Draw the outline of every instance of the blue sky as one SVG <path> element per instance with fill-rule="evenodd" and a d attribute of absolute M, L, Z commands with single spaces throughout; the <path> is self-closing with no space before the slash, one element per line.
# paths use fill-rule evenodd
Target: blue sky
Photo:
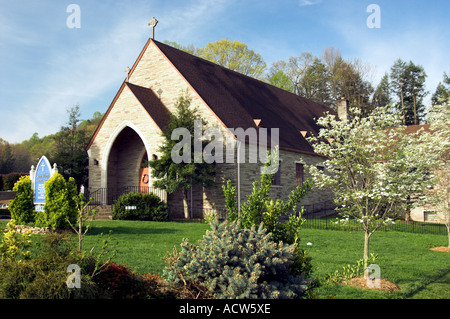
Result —
<path fill-rule="evenodd" d="M 155 39 L 161 41 L 167 40 L 200 47 L 223 38 L 245 42 L 250 48 L 261 54 L 268 66 L 279 60 L 286 60 L 305 51 L 320 56 L 326 47 L 338 48 L 345 59 L 357 58 L 372 67 L 368 79 L 376 86 L 380 78 L 398 58 L 422 65 L 427 73 L 428 101 L 445 72 L 450 73 L 450 23 L 448 19 L 450 0 L 369 0 L 146 0 L 122 1 L 0 0 L 0 137 L 12 143 L 22 142 L 36 132 L 40 137 L 57 132 L 67 120 L 67 108 L 79 104 L 82 119 L 91 118 L 95 111 L 105 112 L 125 77 L 124 69 L 133 64 L 151 33 L 148 23 L 153 16 L 159 21 L 155 31 Z M 371 13 L 366 10 L 371 3 L 380 7 L 380 28 L 369 28 L 366 22 Z M 67 12 L 69 4 L 77 4 L 80 9 L 80 28 L 69 28 L 66 23 L 73 11 Z"/>

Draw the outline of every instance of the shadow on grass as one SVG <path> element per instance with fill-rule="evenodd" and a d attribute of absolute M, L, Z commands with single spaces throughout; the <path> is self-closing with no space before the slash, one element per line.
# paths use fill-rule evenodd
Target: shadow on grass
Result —
<path fill-rule="evenodd" d="M 106 236 L 111 231 L 113 236 L 114 235 L 149 235 L 166 234 L 170 234 L 179 233 L 180 230 L 168 228 L 142 228 L 123 226 L 112 227 L 110 226 L 93 226 L 88 233 L 90 235 L 98 235 L 102 233 Z"/>
<path fill-rule="evenodd" d="M 435 283 L 442 284 L 450 285 L 450 279 L 445 277 L 449 276 L 450 271 L 450 267 L 446 267 L 448 268 L 441 269 L 433 273 L 431 273 L 425 276 L 406 292 L 402 295 L 406 298 L 412 298 L 421 292 L 427 289 L 427 287 Z M 446 299 L 450 297 L 450 296 L 441 296 Z"/>

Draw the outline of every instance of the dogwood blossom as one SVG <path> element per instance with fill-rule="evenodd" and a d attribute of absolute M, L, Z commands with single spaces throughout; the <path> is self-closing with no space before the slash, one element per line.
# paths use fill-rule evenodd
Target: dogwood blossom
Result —
<path fill-rule="evenodd" d="M 352 118 L 342 122 L 333 115 L 329 114 L 317 120 L 318 125 L 322 127 L 318 135 L 308 138 L 316 153 L 323 155 L 327 158 L 324 164 L 327 169 L 323 171 L 309 166 L 309 170 L 317 187 L 331 189 L 335 195 L 335 201 L 341 212 L 358 221 L 365 233 L 365 240 L 364 257 L 366 261 L 369 254 L 368 248 L 371 235 L 383 225 L 391 224 L 393 220 L 408 204 L 407 199 L 409 195 L 422 192 L 430 183 L 430 165 L 433 161 L 434 155 L 426 145 L 422 145 L 419 135 L 407 134 L 399 115 L 391 112 L 387 107 L 375 109 L 369 116 L 362 117 L 358 109 L 351 109 Z"/>

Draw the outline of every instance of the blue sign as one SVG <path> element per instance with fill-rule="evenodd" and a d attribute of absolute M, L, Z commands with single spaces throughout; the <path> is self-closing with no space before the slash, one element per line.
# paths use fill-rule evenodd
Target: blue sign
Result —
<path fill-rule="evenodd" d="M 42 156 L 37 165 L 35 173 L 34 184 L 34 204 L 45 204 L 45 183 L 49 180 L 52 175 L 52 172 L 50 164 L 48 160 L 45 156 Z"/>

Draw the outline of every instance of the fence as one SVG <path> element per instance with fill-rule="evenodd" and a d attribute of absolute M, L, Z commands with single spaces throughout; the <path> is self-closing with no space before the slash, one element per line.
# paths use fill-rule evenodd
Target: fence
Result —
<path fill-rule="evenodd" d="M 336 207 L 332 201 L 307 205 L 303 205 L 302 217 L 305 221 L 301 227 L 328 230 L 354 231 L 361 230 L 360 224 L 355 220 L 350 219 L 349 221 L 344 223 L 340 221 L 342 218 L 336 210 Z M 155 194 L 167 203 L 167 193 L 159 189 L 150 189 L 147 187 L 129 186 L 118 190 L 103 188 L 97 190 L 87 195 L 88 198 L 94 198 L 90 205 L 112 205 L 121 195 L 133 192 L 148 193 L 150 192 Z M 446 226 L 438 223 L 395 220 L 394 224 L 381 226 L 379 230 L 384 231 L 392 231 L 407 232 L 423 234 L 430 234 L 447 235 L 448 233 Z M 220 220 L 224 220 L 228 217 L 225 207 L 208 208 L 200 207 L 193 205 L 191 214 L 195 218 L 201 218 L 212 213 L 216 213 Z M 183 207 L 171 206 L 183 211 Z M 299 206 L 296 214 L 298 214 L 301 207 Z"/>
<path fill-rule="evenodd" d="M 342 217 L 337 212 L 333 206 L 327 203 L 314 205 L 306 206 L 302 217 L 305 221 L 303 224 L 302 228 L 310 228 L 328 230 L 357 231 L 362 229 L 359 222 L 355 219 L 351 219 L 344 221 Z M 427 222 L 406 221 L 398 219 L 392 224 L 381 226 L 379 230 L 382 231 L 394 231 L 415 233 L 424 234 L 431 234 L 446 235 L 448 234 L 447 227 L 443 224 Z"/>
<path fill-rule="evenodd" d="M 142 193 L 146 194 L 148 193 L 152 193 L 160 197 L 163 201 L 167 202 L 167 193 L 163 190 L 154 188 L 134 186 L 128 186 L 119 189 L 109 188 L 100 188 L 93 192 L 86 191 L 86 198 L 92 199 L 90 205 L 94 206 L 98 206 L 113 205 L 116 200 L 122 195 L 132 193 Z"/>

